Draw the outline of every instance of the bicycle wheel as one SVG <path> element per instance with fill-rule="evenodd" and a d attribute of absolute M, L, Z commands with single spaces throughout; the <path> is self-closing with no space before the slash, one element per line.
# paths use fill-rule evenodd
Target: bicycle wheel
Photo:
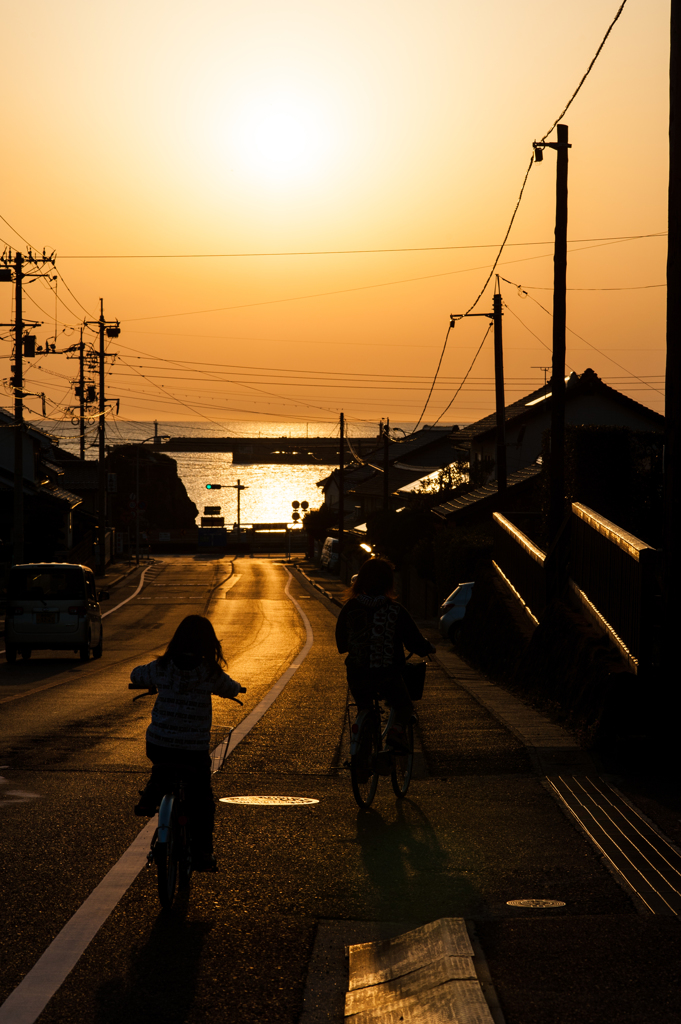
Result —
<path fill-rule="evenodd" d="M 409 753 L 401 754 L 393 753 L 392 758 L 391 783 L 396 796 L 400 798 L 406 796 L 410 783 L 413 771 L 414 747 L 413 722 L 410 720 L 405 730 L 408 749 Z"/>
<path fill-rule="evenodd" d="M 157 841 L 154 847 L 154 858 L 157 868 L 158 893 L 161 906 L 165 909 L 169 909 L 173 902 L 177 880 L 178 870 L 178 825 L 175 805 L 173 800 L 167 826 L 163 826 L 164 808 L 169 798 L 164 796 L 159 812 L 159 836 L 164 835 L 164 841 Z"/>
<path fill-rule="evenodd" d="M 183 810 L 181 809 L 179 823 L 179 848 L 177 860 L 178 866 L 178 888 L 181 890 L 187 890 L 190 885 L 192 871 L 191 850 L 187 817 Z"/>
<path fill-rule="evenodd" d="M 380 726 L 375 713 L 368 713 L 360 726 L 360 734 L 356 741 L 356 753 L 351 753 L 350 764 L 351 779 L 353 794 L 359 807 L 363 809 L 368 808 L 372 802 L 376 792 L 379 778 L 379 768 L 378 757 L 381 746 Z"/>

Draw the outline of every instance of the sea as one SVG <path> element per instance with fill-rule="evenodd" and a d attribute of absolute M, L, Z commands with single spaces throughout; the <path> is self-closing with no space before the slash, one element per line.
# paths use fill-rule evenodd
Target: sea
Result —
<path fill-rule="evenodd" d="M 237 521 L 237 484 L 245 487 L 240 492 L 241 524 L 291 522 L 292 502 L 308 501 L 310 509 L 319 508 L 324 498 L 319 484 L 335 468 L 330 465 L 232 465 L 231 453 L 187 453 L 167 452 L 177 463 L 178 473 L 198 510 L 197 525 L 206 506 L 218 506 L 228 528 Z M 338 437 L 338 427 L 328 423 L 227 421 L 223 423 L 157 421 L 115 421 L 107 424 L 107 445 L 145 441 L 151 443 L 155 433 L 177 437 L 239 436 L 244 437 Z M 43 419 L 33 423 L 54 436 L 61 447 L 75 454 L 79 452 L 77 423 Z M 352 423 L 350 438 L 378 436 L 379 423 Z M 97 459 L 97 442 L 94 425 L 88 425 L 86 458 Z M 221 483 L 221 490 L 207 490 L 206 484 Z M 408 432 L 412 424 L 401 424 L 399 428 Z"/>

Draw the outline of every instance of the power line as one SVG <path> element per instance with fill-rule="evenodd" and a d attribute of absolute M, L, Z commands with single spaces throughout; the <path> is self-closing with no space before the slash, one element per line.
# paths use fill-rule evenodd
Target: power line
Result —
<path fill-rule="evenodd" d="M 462 389 L 472 369 L 493 326 L 490 321 L 479 347 L 467 372 L 453 397 L 433 425 L 434 426 L 438 423 L 449 409 Z"/>
<path fill-rule="evenodd" d="M 60 255 L 59 259 L 203 259 L 226 258 L 279 257 L 337 255 L 396 253 L 466 250 L 485 248 L 497 248 L 500 243 L 486 243 L 462 245 L 363 249 L 261 252 L 152 254 L 106 254 Z M 541 241 L 508 243 L 508 247 L 516 247 L 553 244 L 553 240 Z M 603 238 L 570 239 L 571 243 L 590 241 L 606 241 L 629 236 L 607 236 Z"/>
<path fill-rule="evenodd" d="M 627 0 L 623 0 L 615 16 L 609 26 L 596 52 L 587 69 L 565 107 L 542 138 L 542 143 L 559 123 L 577 96 L 585 82 L 596 62 L 615 24 L 619 18 L 626 4 Z"/>
<path fill-rule="evenodd" d="M 468 315 L 475 307 L 480 300 L 492 277 L 503 252 L 521 202 L 534 161 L 534 151 L 533 151 L 523 180 L 515 207 L 507 230 L 492 268 L 479 294 L 463 316 Z M 562 112 L 542 139 L 542 142 L 556 126 L 572 103 L 588 76 L 604 46 L 612 28 L 619 17 L 627 0 L 623 0 L 622 4 L 607 31 L 595 55 L 575 91 Z M 450 331 L 445 336 L 443 347 L 433 380 L 433 388 L 437 378 L 444 356 Z M 414 432 L 418 428 L 425 414 L 432 392 L 432 387 L 415 428 Z"/>
<path fill-rule="evenodd" d="M 570 328 L 566 327 L 569 332 L 581 340 L 599 354 L 627 373 L 652 390 L 662 395 L 663 392 L 649 384 L 642 378 L 625 367 L 602 350 Z M 548 315 L 552 317 L 552 313 L 535 298 L 527 293 L 526 293 L 530 299 L 534 302 Z M 513 285 L 521 290 L 520 285 Z"/>

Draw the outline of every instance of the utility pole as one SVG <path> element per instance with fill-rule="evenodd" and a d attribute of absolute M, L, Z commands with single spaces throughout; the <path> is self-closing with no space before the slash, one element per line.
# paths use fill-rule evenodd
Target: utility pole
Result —
<path fill-rule="evenodd" d="M 565 446 L 565 355 L 566 307 L 568 180 L 568 126 L 563 124 L 557 124 L 557 142 L 534 143 L 535 159 L 539 162 L 543 157 L 543 147 L 557 150 L 556 201 L 554 255 L 553 328 L 551 420 L 551 450 L 549 492 L 549 541 L 556 539 L 564 515 L 565 489 L 564 450 Z"/>
<path fill-rule="evenodd" d="M 106 407 L 105 384 L 105 337 L 112 338 L 118 337 L 120 333 L 119 321 L 108 321 L 104 319 L 103 301 L 100 297 L 100 316 L 97 321 L 85 321 L 84 326 L 97 328 L 99 335 L 98 365 L 99 371 L 98 432 L 98 516 L 97 571 L 102 574 L 105 572 L 106 558 L 106 483 L 105 460 L 105 417 Z"/>
<path fill-rule="evenodd" d="M 15 347 L 14 372 L 12 382 L 14 386 L 14 411 L 15 425 L 13 501 L 13 564 L 21 564 L 24 559 L 24 504 L 23 481 L 23 275 L 23 254 L 16 252 L 14 261 L 15 277 Z"/>
<path fill-rule="evenodd" d="M 84 366 L 85 361 L 84 354 L 85 349 L 83 337 L 84 328 L 82 326 L 80 330 L 79 355 L 79 430 L 80 452 L 80 457 L 83 461 L 85 457 L 85 389 Z"/>
<path fill-rule="evenodd" d="M 11 266 L 13 262 L 15 293 L 15 318 L 13 323 L 0 325 L 14 328 L 14 360 L 11 367 L 10 383 L 14 392 L 14 465 L 13 488 L 13 565 L 24 561 L 24 402 L 23 361 L 25 344 L 27 357 L 35 355 L 35 336 L 24 336 L 24 328 L 28 326 L 40 326 L 39 322 L 23 320 L 23 279 L 28 276 L 32 277 L 44 276 L 24 269 L 26 263 L 38 265 L 48 263 L 54 264 L 54 253 L 48 257 L 45 253 L 34 255 L 29 248 L 27 257 L 17 251 L 12 261 L 11 251 L 1 257 L 0 280 L 11 281 Z M 44 416 L 45 405 L 43 397 L 43 411 Z"/>
<path fill-rule="evenodd" d="M 389 474 L 390 467 L 389 460 L 389 419 L 386 418 L 386 422 L 383 426 L 383 512 L 389 511 L 390 505 L 390 497 Z"/>
<path fill-rule="evenodd" d="M 679 535 L 679 511 L 681 507 L 681 447 L 679 435 L 679 404 L 681 400 L 681 182 L 679 178 L 681 174 L 681 0 L 671 0 L 669 158 L 667 296 L 667 330 L 663 521 L 663 578 L 662 605 L 665 610 L 662 626 L 662 666 L 667 682 L 667 687 L 671 688 L 681 599 L 679 593 L 679 572 L 681 568 L 681 545 Z M 669 695 L 661 709 L 662 714 L 673 714 L 673 699 Z"/>
<path fill-rule="evenodd" d="M 507 489 L 507 466 L 505 432 L 505 400 L 502 331 L 502 303 L 500 289 L 499 275 L 496 275 L 496 287 L 493 300 L 494 352 L 495 374 L 497 455 L 496 462 L 497 486 L 499 496 Z"/>
<path fill-rule="evenodd" d="M 345 514 L 344 505 L 344 495 L 345 457 L 344 444 L 345 426 L 344 415 L 341 411 L 340 418 L 339 470 L 338 481 L 339 489 L 338 512 L 338 571 L 340 576 L 341 568 L 341 559 L 343 551 L 344 535 L 344 518 Z"/>

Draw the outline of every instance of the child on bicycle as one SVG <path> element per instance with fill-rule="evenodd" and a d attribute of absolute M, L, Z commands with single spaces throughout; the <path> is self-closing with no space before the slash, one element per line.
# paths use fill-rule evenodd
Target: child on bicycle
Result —
<path fill-rule="evenodd" d="M 403 678 L 405 659 L 404 648 L 421 656 L 434 653 L 436 648 L 423 636 L 406 609 L 394 599 L 394 574 L 392 565 L 386 558 L 374 557 L 365 562 L 352 582 L 348 594 L 348 599 L 339 614 L 336 629 L 337 651 L 348 654 L 345 662 L 349 687 L 358 709 L 358 717 L 371 708 L 373 700 L 379 693 L 396 712 L 396 723 L 387 736 L 387 745 L 399 752 L 405 750 L 405 728 L 414 709 Z"/>
<path fill-rule="evenodd" d="M 146 753 L 153 766 L 149 780 L 134 811 L 137 816 L 153 816 L 177 773 L 181 774 L 191 812 L 189 826 L 192 843 L 192 868 L 199 871 L 215 870 L 217 866 L 212 844 L 215 804 L 211 784 L 210 736 L 212 720 L 212 693 L 226 699 L 247 691 L 223 671 L 224 660 L 222 648 L 209 619 L 198 615 L 189 615 L 178 626 L 164 654 L 151 663 L 134 668 L 130 678 L 135 686 L 159 691 L 146 735 Z"/>

